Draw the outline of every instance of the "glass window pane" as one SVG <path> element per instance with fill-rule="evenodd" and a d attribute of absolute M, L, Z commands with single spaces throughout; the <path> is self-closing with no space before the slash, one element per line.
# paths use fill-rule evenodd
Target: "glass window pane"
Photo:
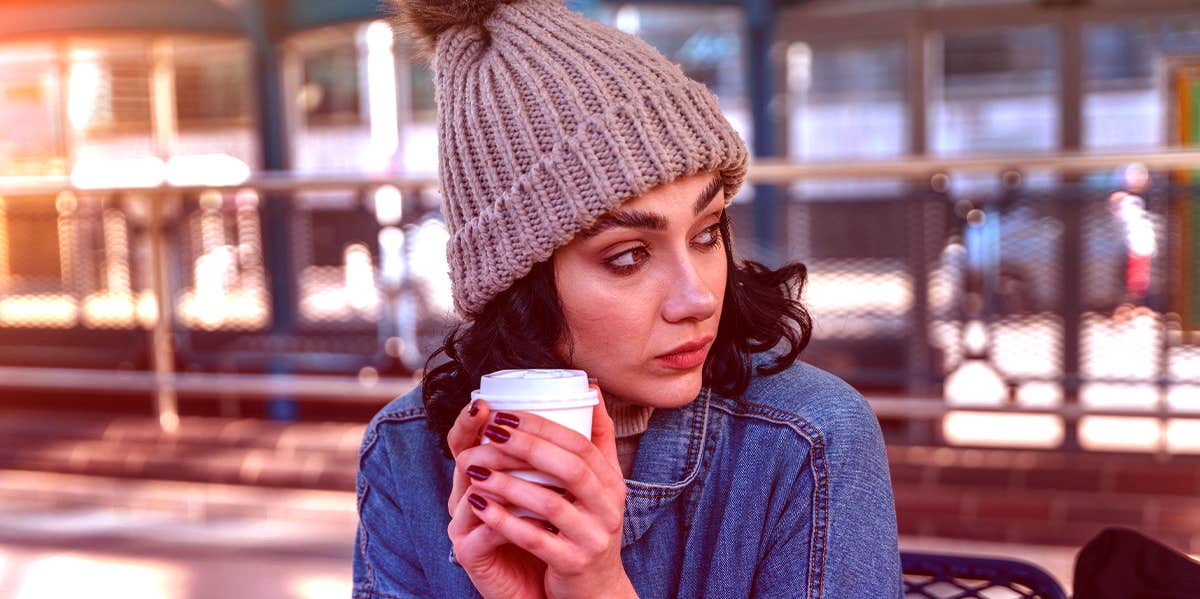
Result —
<path fill-rule="evenodd" d="M 367 77 L 362 76 L 367 67 L 368 47 L 359 50 L 360 41 L 365 44 L 365 25 L 358 24 L 302 32 L 289 37 L 287 62 L 292 70 L 287 93 L 294 103 L 298 116 L 293 133 L 293 169 L 303 173 L 340 172 L 359 172 L 369 169 L 373 159 L 371 130 L 363 99 L 370 97 Z M 431 152 L 436 154 L 436 145 Z"/>
<path fill-rule="evenodd" d="M 303 85 L 305 120 L 308 125 L 326 125 L 342 123 L 357 123 L 360 118 L 358 53 L 355 46 L 349 43 L 343 46 L 312 51 L 303 57 Z"/>
<path fill-rule="evenodd" d="M 930 146 L 934 154 L 949 155 L 1011 150 L 1049 150 L 1058 146 L 1059 117 L 1057 103 L 1059 63 L 1059 38 L 1052 26 L 1030 26 L 945 33 L 941 45 L 941 83 L 931 90 L 931 127 Z"/>
<path fill-rule="evenodd" d="M 1190 17 L 1163 19 L 1146 19 L 1113 23 L 1097 23 L 1086 26 L 1083 33 L 1084 47 L 1084 104 L 1083 108 L 1084 146 L 1088 148 L 1140 148 L 1167 145 L 1174 142 L 1167 137 L 1167 107 L 1170 103 L 1163 80 L 1165 62 L 1172 57 L 1200 54 L 1200 15 Z"/>
<path fill-rule="evenodd" d="M 413 176 L 436 176 L 438 169 L 436 115 L 435 88 L 432 70 L 427 63 L 411 57 L 411 53 L 405 53 L 405 61 L 401 67 L 401 72 L 407 87 L 408 107 L 400 129 L 401 149 L 402 156 L 399 161 L 402 171 Z"/>
<path fill-rule="evenodd" d="M 899 156 L 907 151 L 905 101 L 906 54 L 904 40 L 880 40 L 825 44 L 793 43 L 787 49 L 787 86 L 789 102 L 789 155 L 796 159 L 877 158 Z"/>
<path fill-rule="evenodd" d="M 128 159 L 138 159 L 154 155 L 149 49 L 144 39 L 122 40 L 80 40 L 69 45 L 66 54 L 68 64 L 66 121 L 72 129 L 75 163 L 97 164 Z"/>
<path fill-rule="evenodd" d="M 189 42 L 183 41 L 175 45 L 174 55 L 176 112 L 180 128 L 184 129 L 249 123 L 250 107 L 249 71 L 251 57 L 244 42 Z"/>
<path fill-rule="evenodd" d="M 236 158 L 246 165 L 257 165 L 258 149 L 253 127 L 253 106 L 252 57 L 248 43 L 242 40 L 199 38 L 182 36 L 171 41 L 177 131 L 171 152 L 176 155 L 224 154 Z M 197 175 L 210 169 L 197 165 Z M 231 160 L 231 168 L 237 168 Z"/>
<path fill-rule="evenodd" d="M 436 120 L 435 86 L 432 69 L 425 62 L 415 61 L 410 63 L 408 71 L 409 77 L 410 106 L 414 120 L 429 121 Z"/>
<path fill-rule="evenodd" d="M 9 46 L 0 48 L 0 121 L 7 128 L 6 133 L 0 140 L 0 176 L 13 175 L 42 175 L 63 174 L 64 144 L 62 122 L 59 118 L 61 86 L 55 55 L 49 47 Z"/>
<path fill-rule="evenodd" d="M 801 41 L 790 44 L 786 53 L 788 113 L 788 156 L 796 160 L 879 159 L 901 156 L 909 151 L 906 105 L 906 87 L 907 57 L 905 41 L 901 38 L 814 43 Z M 889 195 L 899 193 L 902 186 L 898 179 L 844 181 L 803 181 L 792 186 L 795 196 L 826 197 L 853 195 Z"/>
<path fill-rule="evenodd" d="M 749 146 L 752 145 L 750 126 L 751 108 L 746 94 L 745 65 L 742 52 L 744 29 L 742 8 L 734 6 L 651 6 L 626 4 L 621 6 L 600 6 L 593 18 L 640 37 L 682 68 L 688 76 L 705 84 L 718 97 L 723 113 Z"/>

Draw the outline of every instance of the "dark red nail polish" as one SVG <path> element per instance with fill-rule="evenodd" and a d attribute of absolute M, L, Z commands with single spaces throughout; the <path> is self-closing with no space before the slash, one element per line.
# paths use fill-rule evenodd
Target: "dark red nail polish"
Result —
<path fill-rule="evenodd" d="M 518 426 L 520 421 L 519 417 L 513 414 L 505 412 L 497 412 L 494 419 L 497 424 L 507 426 L 514 428 Z"/>
<path fill-rule="evenodd" d="M 498 443 L 504 443 L 508 441 L 511 435 L 509 431 L 493 424 L 488 424 L 484 430 L 484 435 L 486 436 L 491 440 Z"/>
<path fill-rule="evenodd" d="M 468 495 L 468 500 L 471 505 L 480 510 L 486 509 L 487 505 L 487 501 L 479 495 L 473 493 Z"/>
<path fill-rule="evenodd" d="M 477 415 L 479 411 L 478 400 L 472 402 L 468 414 L 471 418 Z"/>
<path fill-rule="evenodd" d="M 544 529 L 553 534 L 559 534 L 559 529 L 552 524 L 548 522 L 543 522 L 542 524 Z"/>
<path fill-rule="evenodd" d="M 492 472 L 487 468 L 475 465 L 470 465 L 466 470 L 467 475 L 474 479 L 482 481 L 487 479 Z"/>

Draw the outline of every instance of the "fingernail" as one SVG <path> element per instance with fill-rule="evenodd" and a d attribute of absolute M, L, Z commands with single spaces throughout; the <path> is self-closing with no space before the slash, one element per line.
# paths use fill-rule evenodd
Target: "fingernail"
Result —
<path fill-rule="evenodd" d="M 478 400 L 476 400 L 471 402 L 471 405 L 468 414 L 471 418 L 477 415 L 479 411 Z"/>
<path fill-rule="evenodd" d="M 520 421 L 519 417 L 513 414 L 505 412 L 496 412 L 494 419 L 497 424 L 507 426 L 514 428 L 518 426 Z"/>
<path fill-rule="evenodd" d="M 508 441 L 511 435 L 509 431 L 493 424 L 488 424 L 484 430 L 484 435 L 488 437 L 491 440 L 498 443 L 504 443 Z"/>
<path fill-rule="evenodd" d="M 559 529 L 552 524 L 548 522 L 543 522 L 542 525 L 544 529 L 553 534 L 559 534 Z"/>
<path fill-rule="evenodd" d="M 492 472 L 487 468 L 475 465 L 470 465 L 466 470 L 467 475 L 479 481 L 486 480 Z"/>
<path fill-rule="evenodd" d="M 479 495 L 473 493 L 468 495 L 468 500 L 471 505 L 480 510 L 486 509 L 487 505 L 487 501 Z"/>
<path fill-rule="evenodd" d="M 564 488 L 552 485 L 543 485 L 544 487 L 557 493 L 561 495 L 566 500 L 570 503 L 575 503 L 577 499 L 573 494 Z"/>

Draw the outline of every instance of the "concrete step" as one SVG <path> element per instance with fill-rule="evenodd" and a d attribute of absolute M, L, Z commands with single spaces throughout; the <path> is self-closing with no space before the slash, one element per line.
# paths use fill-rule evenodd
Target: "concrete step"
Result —
<path fill-rule="evenodd" d="M 281 423 L 242 419 L 236 420 L 185 416 L 174 434 L 164 433 L 153 418 L 37 414 L 33 413 L 0 413 L 0 468 L 138 479 L 187 481 L 305 489 L 354 491 L 358 451 L 364 425 L 339 423 Z"/>
<path fill-rule="evenodd" d="M 0 542 L 26 546 L 35 545 L 103 548 L 109 550 L 156 547 L 166 551 L 216 552 L 247 551 L 304 555 L 349 555 L 357 519 L 354 492 L 315 490 L 287 490 L 179 481 L 149 481 L 54 473 L 0 470 Z"/>

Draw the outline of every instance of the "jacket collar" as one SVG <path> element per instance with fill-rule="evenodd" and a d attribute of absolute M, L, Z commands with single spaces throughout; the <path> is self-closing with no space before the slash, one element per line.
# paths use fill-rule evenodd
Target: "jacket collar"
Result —
<path fill-rule="evenodd" d="M 654 410 L 647 427 L 639 442 L 631 479 L 626 480 L 627 493 L 626 498 L 622 547 L 628 546 L 643 535 L 662 511 L 682 494 L 700 475 L 703 450 L 708 433 L 711 389 L 705 385 L 694 401 L 676 408 Z"/>

